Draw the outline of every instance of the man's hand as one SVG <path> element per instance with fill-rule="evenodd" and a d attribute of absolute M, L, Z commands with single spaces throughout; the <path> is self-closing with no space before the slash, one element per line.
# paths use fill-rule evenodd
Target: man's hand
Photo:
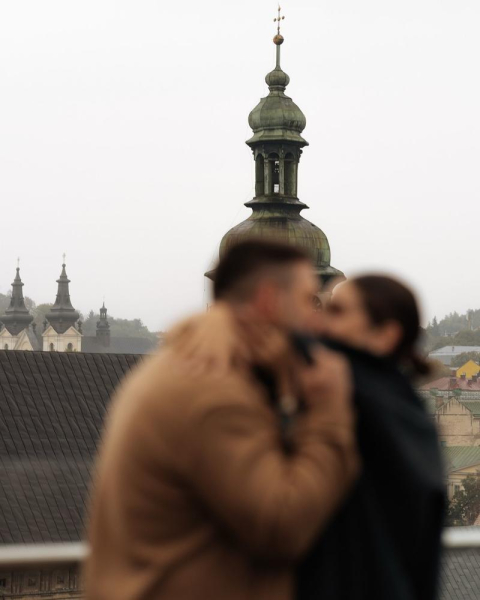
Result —
<path fill-rule="evenodd" d="M 351 405 L 353 390 L 352 374 L 347 360 L 342 355 L 319 346 L 312 352 L 314 362 L 312 366 L 304 367 L 299 370 L 299 380 L 304 399 L 310 408 L 334 404 L 342 407 L 346 410 L 351 410 Z"/>

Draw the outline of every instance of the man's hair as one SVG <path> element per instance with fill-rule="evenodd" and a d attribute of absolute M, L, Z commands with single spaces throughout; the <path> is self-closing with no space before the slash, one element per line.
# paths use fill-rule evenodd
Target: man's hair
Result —
<path fill-rule="evenodd" d="M 250 299 L 261 281 L 267 278 L 273 278 L 281 285 L 288 285 L 291 278 L 290 267 L 297 263 L 304 262 L 312 263 L 309 255 L 304 251 L 289 244 L 277 242 L 251 239 L 246 241 L 240 242 L 228 249 L 220 261 L 215 273 L 214 286 L 214 296 L 216 300 L 224 299 L 236 301 L 246 301 Z"/>

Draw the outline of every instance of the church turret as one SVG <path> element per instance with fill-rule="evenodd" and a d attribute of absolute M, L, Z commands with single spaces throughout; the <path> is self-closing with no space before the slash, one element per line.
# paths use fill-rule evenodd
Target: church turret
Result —
<path fill-rule="evenodd" d="M 227 232 L 220 243 L 220 257 L 231 246 L 248 238 L 272 238 L 290 243 L 307 250 L 312 257 L 318 277 L 325 283 L 334 277 L 344 277 L 343 273 L 330 265 L 331 254 L 328 239 L 322 230 L 301 216 L 301 211 L 309 207 L 298 199 L 298 178 L 299 164 L 303 148 L 309 144 L 301 135 L 306 125 L 305 115 L 285 92 L 290 80 L 289 76 L 281 69 L 281 47 L 285 39 L 280 33 L 280 21 L 284 19 L 280 14 L 279 8 L 277 23 L 277 33 L 273 39 L 276 49 L 276 66 L 265 78 L 270 93 L 251 111 L 248 121 L 254 135 L 246 142 L 252 151 L 255 165 L 255 197 L 244 205 L 252 209 L 250 217 Z M 205 276 L 214 279 L 214 271 L 209 271 Z"/>
<path fill-rule="evenodd" d="M 15 279 L 12 284 L 12 293 L 9 307 L 6 309 L 5 314 L 1 317 L 1 321 L 9 333 L 13 336 L 17 336 L 32 323 L 33 317 L 26 308 L 22 289 L 24 285 L 20 277 L 20 268 L 17 266 Z"/>
<path fill-rule="evenodd" d="M 62 271 L 60 277 L 57 281 L 58 285 L 58 289 L 55 303 L 47 314 L 46 318 L 57 334 L 64 334 L 70 327 L 74 327 L 80 316 L 78 312 L 74 308 L 71 303 L 69 291 L 69 285 L 70 281 L 66 273 L 66 265 L 64 261 L 62 265 Z"/>
<path fill-rule="evenodd" d="M 100 309 L 100 319 L 97 323 L 96 332 L 96 338 L 103 346 L 108 347 L 110 346 L 110 325 L 108 321 L 107 314 L 107 309 L 104 302 L 103 305 Z"/>

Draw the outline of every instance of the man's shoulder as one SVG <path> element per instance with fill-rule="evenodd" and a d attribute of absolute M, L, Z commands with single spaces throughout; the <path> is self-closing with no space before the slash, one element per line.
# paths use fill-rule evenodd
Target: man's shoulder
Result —
<path fill-rule="evenodd" d="M 225 401 L 236 402 L 250 399 L 261 394 L 258 388 L 246 370 L 239 370 L 233 367 L 218 369 L 213 366 L 198 361 L 185 359 L 173 350 L 167 349 L 160 351 L 157 355 L 149 357 L 132 375 L 123 388 L 121 395 L 135 398 L 137 405 L 153 404 L 160 409 L 171 404 L 180 410 L 193 402 L 207 402 Z"/>

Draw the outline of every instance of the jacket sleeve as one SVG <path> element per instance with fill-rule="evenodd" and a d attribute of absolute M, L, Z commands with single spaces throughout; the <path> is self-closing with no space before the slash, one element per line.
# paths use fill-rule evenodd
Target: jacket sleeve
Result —
<path fill-rule="evenodd" d="M 196 492 L 208 507 L 252 553 L 268 558 L 290 559 L 299 557 L 306 551 L 338 507 L 357 475 L 359 462 L 355 444 L 353 411 L 350 406 L 343 403 L 318 403 L 317 407 L 299 417 L 294 430 L 294 450 L 287 455 L 283 449 L 276 415 L 256 397 L 251 403 L 229 397 L 229 401 L 214 404 L 200 416 L 194 434 L 193 455 L 189 476 Z"/>

